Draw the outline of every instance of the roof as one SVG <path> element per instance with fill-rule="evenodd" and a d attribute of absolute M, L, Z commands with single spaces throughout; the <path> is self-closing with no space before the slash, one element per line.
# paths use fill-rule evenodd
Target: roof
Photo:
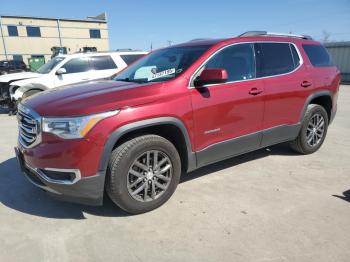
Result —
<path fill-rule="evenodd" d="M 88 22 L 107 23 L 107 19 L 98 19 L 90 17 L 89 17 L 85 19 L 64 18 L 53 18 L 37 16 L 29 16 L 11 15 L 0 15 L 1 18 L 15 18 L 30 19 L 49 20 L 59 20 L 63 21 L 82 22 Z"/>

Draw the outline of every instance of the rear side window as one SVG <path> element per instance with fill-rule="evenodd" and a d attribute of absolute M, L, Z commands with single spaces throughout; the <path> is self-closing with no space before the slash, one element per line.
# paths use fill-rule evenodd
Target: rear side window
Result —
<path fill-rule="evenodd" d="M 256 57 L 257 73 L 257 77 L 261 77 L 277 75 L 287 73 L 293 71 L 295 67 L 291 49 L 289 43 L 256 43 L 255 46 Z"/>
<path fill-rule="evenodd" d="M 96 70 L 101 70 L 116 69 L 117 67 L 115 63 L 111 57 L 109 56 L 94 56 L 90 58 L 91 64 L 92 64 L 92 68 Z"/>
<path fill-rule="evenodd" d="M 68 74 L 73 73 L 78 73 L 85 72 L 90 70 L 89 65 L 88 59 L 86 58 L 74 58 L 70 60 L 65 64 L 61 67 L 66 69 L 66 73 Z"/>
<path fill-rule="evenodd" d="M 326 67 L 331 66 L 333 65 L 331 61 L 330 57 L 328 53 L 324 47 L 320 45 L 303 45 L 303 49 L 304 49 L 312 65 L 316 67 Z"/>
<path fill-rule="evenodd" d="M 144 56 L 143 54 L 136 54 L 132 55 L 120 55 L 120 56 L 124 61 L 127 65 L 129 65 L 136 61 L 137 60 Z"/>

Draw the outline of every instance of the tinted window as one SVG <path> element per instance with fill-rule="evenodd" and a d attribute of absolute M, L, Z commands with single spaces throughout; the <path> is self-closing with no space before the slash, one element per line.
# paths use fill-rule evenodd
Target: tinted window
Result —
<path fill-rule="evenodd" d="M 18 33 L 17 26 L 8 26 L 7 29 L 8 27 L 8 32 L 9 36 L 18 36 Z"/>
<path fill-rule="evenodd" d="M 301 60 L 297 51 L 294 45 L 292 44 L 290 44 L 290 46 L 292 53 L 294 64 L 295 68 L 299 66 L 301 64 Z"/>
<path fill-rule="evenodd" d="M 209 69 L 225 69 L 228 74 L 228 81 L 233 81 L 250 79 L 255 78 L 255 66 L 254 57 L 253 44 L 241 44 L 228 47 L 221 51 L 208 61 L 204 68 Z"/>
<path fill-rule="evenodd" d="M 28 26 L 26 27 L 27 35 L 27 36 L 32 37 L 41 37 L 40 27 L 36 27 Z"/>
<path fill-rule="evenodd" d="M 89 65 L 88 59 L 86 58 L 74 58 L 70 60 L 67 63 L 62 66 L 62 68 L 65 68 L 67 73 L 76 73 L 85 72 L 89 70 L 90 70 Z"/>
<path fill-rule="evenodd" d="M 323 67 L 332 66 L 332 63 L 330 57 L 328 53 L 324 47 L 320 45 L 303 45 L 303 47 L 309 59 L 313 66 L 318 67 Z"/>
<path fill-rule="evenodd" d="M 276 75 L 287 73 L 291 71 L 295 68 L 291 50 L 288 43 L 256 43 L 255 46 L 256 55 L 257 71 L 257 76 L 260 77 Z"/>
<path fill-rule="evenodd" d="M 127 65 L 129 65 L 136 61 L 137 60 L 144 56 L 145 55 L 139 54 L 135 54 L 133 55 L 120 55 L 120 56 L 124 61 Z"/>
<path fill-rule="evenodd" d="M 93 56 L 95 57 L 91 57 L 90 60 L 92 64 L 92 68 L 96 70 L 103 70 L 112 69 L 116 69 L 117 67 L 113 60 L 110 56 Z"/>
<path fill-rule="evenodd" d="M 90 38 L 101 38 L 101 35 L 100 30 L 96 29 L 90 29 Z"/>

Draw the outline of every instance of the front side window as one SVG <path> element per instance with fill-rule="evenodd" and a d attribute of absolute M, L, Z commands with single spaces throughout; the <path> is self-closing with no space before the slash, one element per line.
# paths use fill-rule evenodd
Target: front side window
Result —
<path fill-rule="evenodd" d="M 26 29 L 28 38 L 29 37 L 41 37 L 41 34 L 40 27 L 27 26 Z"/>
<path fill-rule="evenodd" d="M 257 73 L 257 77 L 263 77 L 284 74 L 293 71 L 295 68 L 294 62 L 291 49 L 289 43 L 256 43 L 255 46 L 256 57 Z"/>
<path fill-rule="evenodd" d="M 89 71 L 90 69 L 88 58 L 74 58 L 70 60 L 65 64 L 61 67 L 66 69 L 66 73 L 68 74 L 75 73 L 79 73 Z"/>
<path fill-rule="evenodd" d="M 90 61 L 94 70 L 101 70 L 116 69 L 117 67 L 111 56 L 92 56 L 94 57 L 90 57 Z"/>
<path fill-rule="evenodd" d="M 210 45 L 202 45 L 200 46 L 195 46 L 171 47 L 158 50 L 140 59 L 124 71 L 117 75 L 115 79 L 117 81 L 125 81 L 145 83 L 152 82 L 159 82 L 173 79 L 181 74 L 191 66 L 205 51 L 209 49 Z"/>
<path fill-rule="evenodd" d="M 323 46 L 319 45 L 303 45 L 303 49 L 304 49 L 309 59 L 313 66 L 318 67 L 324 67 L 331 66 L 333 65 L 329 55 L 325 48 Z"/>
<path fill-rule="evenodd" d="M 8 35 L 11 36 L 18 36 L 18 33 L 17 26 L 9 26 L 7 27 L 8 29 Z"/>
<path fill-rule="evenodd" d="M 92 29 L 88 30 L 90 31 L 90 38 L 101 38 L 101 33 L 99 29 Z"/>
<path fill-rule="evenodd" d="M 205 69 L 225 69 L 228 75 L 228 82 L 235 81 L 251 79 L 255 78 L 255 64 L 254 55 L 253 44 L 239 44 L 231 46 L 224 49 L 218 53 L 208 61 L 205 65 Z"/>
<path fill-rule="evenodd" d="M 51 72 L 52 68 L 53 69 L 61 62 L 66 58 L 63 57 L 56 57 L 54 58 L 46 63 L 47 64 L 42 65 L 36 72 L 43 74 L 47 74 Z"/>

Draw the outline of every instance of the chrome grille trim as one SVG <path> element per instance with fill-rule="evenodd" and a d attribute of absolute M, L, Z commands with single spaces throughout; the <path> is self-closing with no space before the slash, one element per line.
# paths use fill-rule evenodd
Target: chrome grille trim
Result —
<path fill-rule="evenodd" d="M 21 145 L 26 148 L 30 148 L 33 147 L 41 142 L 41 118 L 36 112 L 29 108 L 24 106 L 20 103 L 18 106 L 17 118 L 18 122 L 19 136 L 18 138 Z"/>

